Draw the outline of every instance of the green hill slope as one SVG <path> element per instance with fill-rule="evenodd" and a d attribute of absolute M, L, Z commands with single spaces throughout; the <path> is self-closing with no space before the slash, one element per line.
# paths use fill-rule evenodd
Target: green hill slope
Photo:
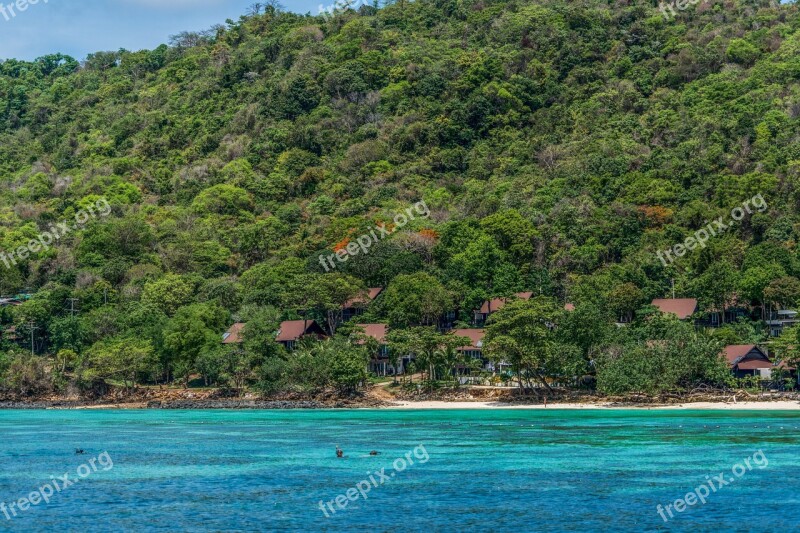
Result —
<path fill-rule="evenodd" d="M 671 291 L 699 298 L 703 307 L 762 307 L 767 300 L 793 303 L 797 299 L 800 161 L 800 14 L 796 5 L 737 0 L 701 2 L 668 19 L 649 2 L 563 1 L 419 0 L 321 18 L 269 11 L 198 34 L 183 34 L 154 51 L 96 53 L 82 65 L 62 55 L 0 64 L 0 251 L 16 251 L 51 226 L 106 198 L 111 208 L 46 248 L 0 268 L 0 295 L 37 290 L 40 296 L 3 316 L 3 322 L 38 326 L 39 351 L 85 350 L 133 330 L 159 354 L 179 349 L 168 332 L 182 312 L 200 344 L 224 331 L 231 319 L 250 320 L 276 309 L 272 322 L 310 307 L 321 322 L 332 304 L 308 296 L 325 271 L 320 260 L 423 200 L 430 213 L 334 268 L 353 277 L 342 282 L 396 288 L 365 317 L 401 325 L 427 322 L 417 307 L 399 308 L 413 282 L 444 293 L 465 323 L 484 299 L 527 290 L 580 304 L 588 302 L 617 317 Z M 656 256 L 759 194 L 765 205 L 671 263 Z M 68 305 L 68 298 L 78 298 L 77 319 Z"/>

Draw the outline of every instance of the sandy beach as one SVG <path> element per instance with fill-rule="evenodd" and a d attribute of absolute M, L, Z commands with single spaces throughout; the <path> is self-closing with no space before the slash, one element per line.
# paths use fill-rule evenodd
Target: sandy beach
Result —
<path fill-rule="evenodd" d="M 15 402 L 0 402 L 0 409 L 104 410 L 177 409 L 201 410 L 210 409 L 236 410 L 241 409 L 346 409 L 419 410 L 536 410 L 542 409 L 555 410 L 703 410 L 748 411 L 800 411 L 800 401 L 796 399 L 764 399 L 760 401 L 747 400 L 733 401 L 732 397 L 727 401 L 700 401 L 677 403 L 625 403 L 618 401 L 548 402 L 547 406 L 541 403 L 515 403 L 493 399 L 435 400 L 415 401 L 391 398 L 386 395 L 367 402 L 343 402 L 284 400 L 260 400 L 256 398 L 223 399 L 190 399 L 170 398 L 157 401 L 144 401 L 131 399 L 127 401 L 111 402 L 84 403 L 77 399 L 69 401 Z"/>
<path fill-rule="evenodd" d="M 547 407 L 540 405 L 511 404 L 500 402 L 462 402 L 428 401 L 413 402 L 405 401 L 399 401 L 393 406 L 384 407 L 384 409 L 410 410 L 417 409 L 527 409 L 570 410 L 632 409 L 649 410 L 739 410 L 746 411 L 751 410 L 800 411 L 800 401 L 767 401 L 763 402 L 749 401 L 742 401 L 735 403 L 701 402 L 667 405 L 648 405 L 636 406 L 607 403 L 550 403 Z"/>

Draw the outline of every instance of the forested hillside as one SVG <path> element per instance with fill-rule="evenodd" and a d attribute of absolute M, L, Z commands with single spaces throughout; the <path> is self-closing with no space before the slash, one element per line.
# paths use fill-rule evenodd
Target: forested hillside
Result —
<path fill-rule="evenodd" d="M 52 225 L 105 198 L 112 208 L 37 253 L 0 267 L 0 294 L 34 293 L 30 301 L 0 310 L 3 327 L 15 325 L 19 342 L 5 341 L 5 366 L 29 345 L 32 326 L 36 354 L 60 355 L 55 367 L 116 375 L 187 379 L 208 363 L 223 331 L 234 321 L 251 322 L 252 371 L 278 348 L 264 346 L 279 320 L 308 316 L 321 322 L 357 289 L 388 287 L 363 319 L 399 327 L 427 324 L 441 312 L 456 310 L 456 323 L 467 324 L 485 299 L 525 291 L 596 310 L 595 319 L 610 323 L 672 293 L 699 298 L 702 309 L 795 304 L 800 293 L 800 216 L 800 13 L 797 6 L 757 0 L 703 1 L 668 19 L 653 2 L 585 0 L 401 0 L 381 8 L 366 6 L 327 19 L 269 9 L 200 33 L 182 33 L 154 51 L 97 52 L 82 63 L 62 55 L 0 63 L 0 252 L 15 251 Z M 768 206 L 670 263 L 660 261 L 657 255 L 760 193 Z M 431 211 L 327 273 L 320 260 L 422 201 Z"/>

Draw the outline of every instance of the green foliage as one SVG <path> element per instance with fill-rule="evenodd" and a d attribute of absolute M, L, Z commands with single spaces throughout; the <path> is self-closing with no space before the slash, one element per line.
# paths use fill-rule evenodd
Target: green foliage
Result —
<path fill-rule="evenodd" d="M 465 323 L 484 299 L 531 290 L 552 303 L 509 308 L 538 322 L 529 327 L 501 314 L 508 331 L 489 326 L 498 358 L 515 357 L 519 380 L 540 384 L 575 378 L 608 345 L 629 346 L 608 330 L 613 320 L 636 323 L 622 334 L 643 343 L 641 305 L 670 293 L 699 298 L 703 309 L 747 308 L 760 319 L 773 307 L 790 308 L 799 304 L 800 180 L 799 10 L 797 3 L 759 3 L 754 24 L 753 1 L 731 0 L 723 9 L 696 9 L 672 23 L 664 23 L 656 7 L 643 2 L 496 0 L 488 2 L 413 2 L 349 12 L 332 20 L 269 9 L 217 28 L 213 35 L 186 32 L 156 50 L 95 52 L 82 64 L 62 54 L 0 64 L 0 254 L 16 250 L 103 197 L 113 208 L 38 252 L 0 265 L 0 294 L 37 293 L 0 322 L 17 325 L 17 350 L 29 349 L 31 327 L 37 355 L 76 354 L 88 368 L 71 363 L 50 366 L 98 375 L 87 353 L 113 353 L 115 339 L 134 338 L 149 343 L 157 359 L 151 371 L 126 380 L 185 381 L 198 373 L 229 387 L 272 375 L 283 390 L 300 386 L 300 375 L 316 388 L 331 378 L 300 367 L 314 362 L 311 352 L 288 359 L 270 338 L 281 320 L 306 314 L 336 332 L 342 303 L 368 286 L 387 288 L 367 316 L 397 328 L 435 325 L 450 311 Z M 766 201 L 724 232 L 665 266 L 656 256 L 758 194 Z M 393 232 L 324 275 L 319 261 L 377 226 Z M 231 314 L 247 322 L 242 364 L 215 348 Z M 718 340 L 759 339 L 760 324 L 732 325 L 715 334 Z M 394 218 L 424 198 L 431 214 L 399 229 Z M 577 304 L 574 315 L 564 315 L 556 301 Z M 29 361 L 16 365 L 24 375 L 37 376 Z M 71 298 L 78 299 L 77 318 L 66 311 Z M 105 356 L 93 359 L 113 378 Z M 651 350 L 646 360 L 658 362 L 661 355 Z"/>
<path fill-rule="evenodd" d="M 796 368 L 800 367 L 800 327 L 794 326 L 786 329 L 778 339 L 776 339 L 772 346 L 777 360 L 786 363 L 789 368 Z"/>
<path fill-rule="evenodd" d="M 0 355 L 0 370 L 5 370 L 4 377 L 0 383 L 0 387 L 22 397 L 28 397 L 52 391 L 53 386 L 52 377 L 48 375 L 46 359 L 23 352 L 14 354 Z"/>
<path fill-rule="evenodd" d="M 123 382 L 126 388 L 136 387 L 137 381 L 137 376 L 151 372 L 156 368 L 157 362 L 152 346 L 149 341 L 132 337 L 111 337 L 98 342 L 89 349 L 86 354 L 86 360 L 95 374 L 105 379 L 111 379 Z"/>
<path fill-rule="evenodd" d="M 431 388 L 436 379 L 451 379 L 450 374 L 455 367 L 461 365 L 469 367 L 471 362 L 456 349 L 460 347 L 472 344 L 469 338 L 456 336 L 452 334 L 441 334 L 435 328 L 425 327 L 415 327 L 402 330 L 394 330 L 390 332 L 387 339 L 391 351 L 399 355 L 414 355 L 414 366 L 426 372 L 428 384 Z"/>
<path fill-rule="evenodd" d="M 484 348 L 488 356 L 498 364 L 502 363 L 509 364 L 520 388 L 526 388 L 536 384 L 550 388 L 550 381 L 558 379 L 571 381 L 584 372 L 585 362 L 577 346 L 563 342 L 557 331 L 564 320 L 566 312 L 553 299 L 545 297 L 538 297 L 528 300 L 514 300 L 495 313 L 491 315 L 487 324 Z"/>
<path fill-rule="evenodd" d="M 438 319 L 452 305 L 452 298 L 442 284 L 434 277 L 426 273 L 399 275 L 386 288 L 382 301 L 382 306 L 385 315 L 393 326 L 401 327 L 414 325 L 429 324 Z"/>
<path fill-rule="evenodd" d="M 259 308 L 249 312 L 246 318 L 247 322 L 243 332 L 243 346 L 246 353 L 250 354 L 256 358 L 264 360 L 273 358 L 282 355 L 283 351 L 283 347 L 274 340 L 280 324 L 280 312 L 273 308 Z"/>
<path fill-rule="evenodd" d="M 144 305 L 150 305 L 156 307 L 168 316 L 174 315 L 181 307 L 190 303 L 194 292 L 192 284 L 184 278 L 178 275 L 168 275 L 158 280 L 146 283 L 142 291 L 141 300 Z"/>
<path fill-rule="evenodd" d="M 266 360 L 260 370 L 260 379 L 256 386 L 263 392 L 269 394 L 293 391 L 307 391 L 316 392 L 331 386 L 343 394 L 354 394 L 367 383 L 367 354 L 363 347 L 351 344 L 347 338 L 338 337 L 325 342 L 305 342 L 288 357 L 273 357 Z"/>
<path fill-rule="evenodd" d="M 724 386 L 732 383 L 732 377 L 722 354 L 723 343 L 695 331 L 692 325 L 670 318 L 655 317 L 652 321 L 637 328 L 634 335 L 628 337 L 623 343 L 610 345 L 598 358 L 597 385 L 599 391 L 608 394 L 653 394 L 689 391 L 698 386 Z"/>
<path fill-rule="evenodd" d="M 220 342 L 220 331 L 224 330 L 227 320 L 227 313 L 218 306 L 211 304 L 193 304 L 179 309 L 174 316 L 168 321 L 164 330 L 164 346 L 170 356 L 169 364 L 174 373 L 182 379 L 185 385 L 188 385 L 189 378 L 194 369 L 199 354 L 204 349 Z"/>
<path fill-rule="evenodd" d="M 316 278 L 311 286 L 304 289 L 312 294 L 313 301 L 312 305 L 325 315 L 327 322 L 328 330 L 331 335 L 335 335 L 337 325 L 342 321 L 344 308 L 348 305 L 365 308 L 369 302 L 367 289 L 361 281 L 349 275 L 337 273 L 329 273 Z"/>

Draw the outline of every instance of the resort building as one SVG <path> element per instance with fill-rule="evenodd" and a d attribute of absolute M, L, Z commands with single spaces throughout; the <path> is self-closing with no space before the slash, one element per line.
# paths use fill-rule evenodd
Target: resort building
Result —
<path fill-rule="evenodd" d="M 698 303 L 696 299 L 690 298 L 682 298 L 680 299 L 654 299 L 651 304 L 665 314 L 673 314 L 680 320 L 689 320 L 698 310 Z"/>
<path fill-rule="evenodd" d="M 353 317 L 361 315 L 365 310 L 383 291 L 383 287 L 377 287 L 375 288 L 369 288 L 365 296 L 352 299 L 345 303 L 343 307 L 342 321 L 346 322 L 352 319 Z"/>
<path fill-rule="evenodd" d="M 470 344 L 468 345 L 457 348 L 458 351 L 474 359 L 481 361 L 481 366 L 484 367 L 486 363 L 483 353 L 483 341 L 485 334 L 485 329 L 457 329 L 450 332 L 456 337 L 466 337 L 470 339 Z"/>
<path fill-rule="evenodd" d="M 474 318 L 475 325 L 483 325 L 491 314 L 503 308 L 511 299 L 507 298 L 494 298 L 484 302 L 479 310 L 475 311 Z M 532 296 L 533 292 L 521 292 L 515 294 L 514 297 L 524 300 L 529 300 Z"/>
<path fill-rule="evenodd" d="M 243 341 L 243 336 L 242 336 L 245 324 L 246 323 L 235 323 L 223 334 L 222 339 L 222 344 L 241 344 Z"/>
<path fill-rule="evenodd" d="M 322 339 L 326 337 L 324 330 L 313 320 L 292 320 L 282 322 L 279 329 L 276 337 L 276 341 L 284 346 L 288 350 L 293 350 L 298 340 L 306 336 L 314 337 L 318 339 Z"/>
<path fill-rule="evenodd" d="M 765 352 L 757 346 L 752 345 L 729 345 L 724 348 L 724 354 L 729 366 L 736 377 L 739 378 L 750 376 L 757 375 L 764 379 L 770 378 L 772 371 L 775 367 Z"/>
<path fill-rule="evenodd" d="M 766 322 L 771 337 L 779 337 L 785 328 L 793 326 L 798 323 L 798 312 L 794 310 L 784 309 L 770 311 L 768 320 Z"/>
<path fill-rule="evenodd" d="M 374 373 L 379 376 L 391 375 L 395 373 L 395 369 L 389 360 L 389 351 L 386 336 L 388 328 L 387 324 L 357 324 L 356 326 L 363 330 L 363 335 L 376 340 L 379 348 L 377 352 L 370 354 L 369 371 Z M 360 339 L 355 343 L 362 345 L 366 343 L 365 339 Z"/>

